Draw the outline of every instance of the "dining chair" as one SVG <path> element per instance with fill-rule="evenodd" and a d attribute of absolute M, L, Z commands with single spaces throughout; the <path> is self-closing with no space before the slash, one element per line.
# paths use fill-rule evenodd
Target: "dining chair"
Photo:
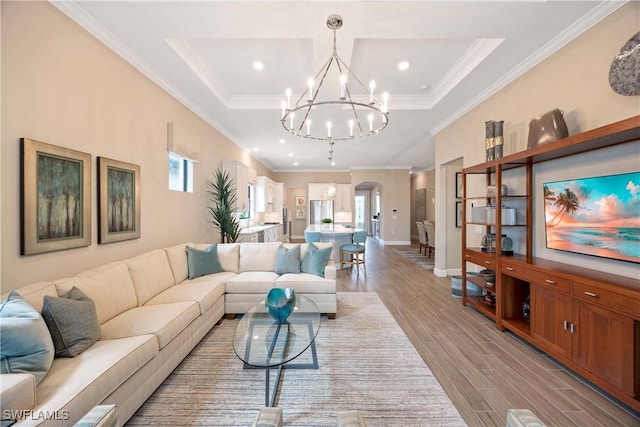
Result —
<path fill-rule="evenodd" d="M 363 265 L 366 272 L 365 259 L 365 246 L 367 235 L 367 231 L 355 231 L 353 234 L 353 243 L 340 246 L 340 267 L 342 268 L 343 264 L 354 266 L 355 265 L 357 269 L 357 273 L 359 274 L 359 265 Z"/>
<path fill-rule="evenodd" d="M 428 245 L 427 236 L 424 223 L 420 221 L 416 221 L 416 225 L 418 230 L 419 245 L 419 251 L 421 254 L 424 247 L 425 253 L 425 257 L 427 254 Z"/>
<path fill-rule="evenodd" d="M 426 252 L 428 251 L 428 257 L 431 257 L 432 253 L 436 252 L 435 251 L 435 227 L 434 223 L 430 222 L 432 223 L 425 223 L 425 225 L 424 225 L 427 243 Z"/>

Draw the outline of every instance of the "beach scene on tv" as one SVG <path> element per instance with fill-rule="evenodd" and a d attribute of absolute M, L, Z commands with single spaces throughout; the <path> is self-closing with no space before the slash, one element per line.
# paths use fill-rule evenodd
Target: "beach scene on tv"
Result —
<path fill-rule="evenodd" d="M 585 254 L 631 262 L 640 263 L 640 172 L 584 178 L 563 181 L 544 183 L 544 196 L 546 243 L 548 248 Z"/>

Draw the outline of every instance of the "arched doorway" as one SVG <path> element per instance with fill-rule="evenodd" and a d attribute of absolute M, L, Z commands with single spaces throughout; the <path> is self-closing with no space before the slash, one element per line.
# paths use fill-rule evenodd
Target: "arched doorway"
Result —
<path fill-rule="evenodd" d="M 380 213 L 382 210 L 382 184 L 375 182 L 363 182 L 355 185 L 354 216 L 355 227 L 367 230 L 368 234 L 379 239 L 381 227 L 380 225 L 381 217 Z"/>

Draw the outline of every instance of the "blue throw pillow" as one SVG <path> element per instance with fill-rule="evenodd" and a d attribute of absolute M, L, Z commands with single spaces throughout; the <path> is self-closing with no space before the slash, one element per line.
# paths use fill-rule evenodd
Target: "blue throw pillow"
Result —
<path fill-rule="evenodd" d="M 54 359 L 54 345 L 48 329 L 40 313 L 16 292 L 12 291 L 5 300 L 0 302 L 0 373 L 30 373 L 34 375 L 38 384 L 47 373 Z"/>
<path fill-rule="evenodd" d="M 212 244 L 205 249 L 201 250 L 187 246 L 185 248 L 187 253 L 188 267 L 188 278 L 193 279 L 197 277 L 222 272 L 224 271 L 220 263 L 217 252 L 217 244 Z"/>
<path fill-rule="evenodd" d="M 101 327 L 98 319 L 94 301 L 74 285 L 70 291 L 60 297 L 44 296 L 43 301 L 42 315 L 49 330 L 54 344 L 56 357 L 76 357 L 100 339 L 101 333 Z"/>
<path fill-rule="evenodd" d="M 330 260 L 332 248 L 330 247 L 319 249 L 313 243 L 309 243 L 306 251 L 301 261 L 301 272 L 308 273 L 324 277 L 324 270 Z"/>
<path fill-rule="evenodd" d="M 300 245 L 296 245 L 289 249 L 285 248 L 284 246 L 280 246 L 277 252 L 276 257 L 275 272 L 281 275 L 287 273 L 300 273 Z"/>

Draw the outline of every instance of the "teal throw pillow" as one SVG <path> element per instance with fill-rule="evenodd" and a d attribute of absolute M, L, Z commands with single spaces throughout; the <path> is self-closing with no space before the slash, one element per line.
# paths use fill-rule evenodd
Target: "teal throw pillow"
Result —
<path fill-rule="evenodd" d="M 205 249 L 201 250 L 187 246 L 186 247 L 188 266 L 188 277 L 190 280 L 201 276 L 222 272 L 224 271 L 219 260 L 217 252 L 217 244 L 212 244 Z"/>
<path fill-rule="evenodd" d="M 30 373 L 34 375 L 38 384 L 47 373 L 54 359 L 54 345 L 48 329 L 39 312 L 16 292 L 12 291 L 5 300 L 0 302 L 0 373 Z"/>
<path fill-rule="evenodd" d="M 275 272 L 281 275 L 287 273 L 300 273 L 300 245 L 296 245 L 289 249 L 288 249 L 283 246 L 280 246 L 277 252 L 276 257 Z"/>
<path fill-rule="evenodd" d="M 76 357 L 100 339 L 101 329 L 94 301 L 74 286 L 70 291 L 60 297 L 44 296 L 43 301 L 42 315 L 49 330 L 54 344 L 56 357 Z"/>
<path fill-rule="evenodd" d="M 308 273 L 324 277 L 324 270 L 330 260 L 332 248 L 330 247 L 319 249 L 313 243 L 309 243 L 306 251 L 301 261 L 301 272 Z"/>

